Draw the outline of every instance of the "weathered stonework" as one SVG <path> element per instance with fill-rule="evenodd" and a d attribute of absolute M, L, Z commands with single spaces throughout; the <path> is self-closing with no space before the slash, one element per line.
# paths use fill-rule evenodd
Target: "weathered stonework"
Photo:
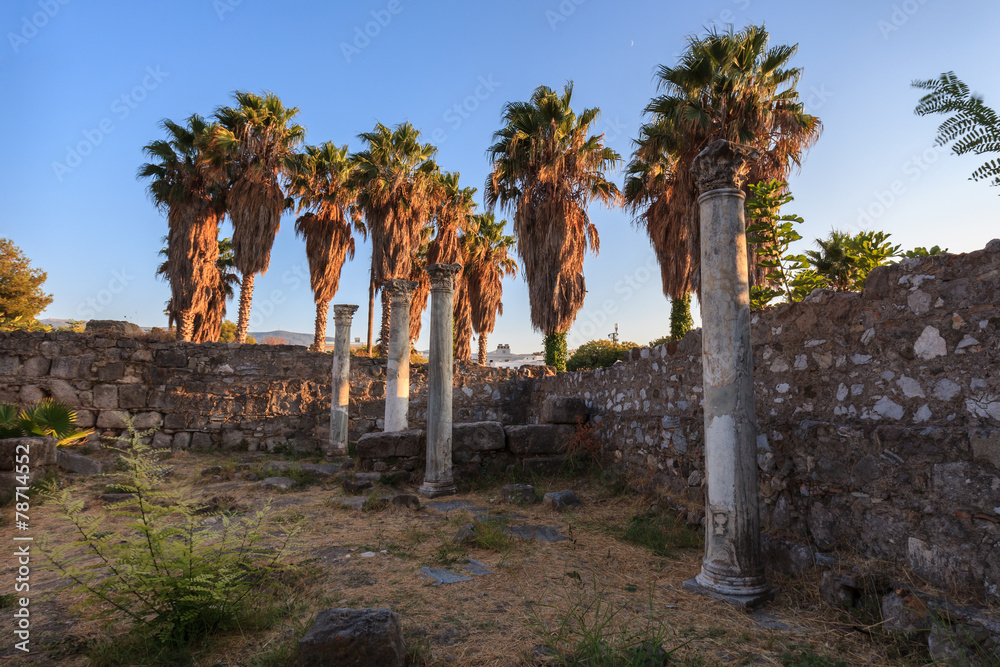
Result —
<path fill-rule="evenodd" d="M 778 306 L 752 317 L 758 466 L 764 530 L 775 536 L 811 544 L 822 551 L 840 546 L 904 564 L 936 584 L 1000 600 L 1000 305 L 1000 240 L 977 252 L 907 260 L 873 271 L 862 294 L 818 292 L 800 304 Z M 633 474 L 669 496 L 685 501 L 695 519 L 701 512 L 704 479 L 702 405 L 701 332 L 697 330 L 678 343 L 632 350 L 626 362 L 610 368 L 539 378 L 534 385 L 530 420 L 539 415 L 546 395 L 582 395 L 591 411 L 595 438 Z"/>

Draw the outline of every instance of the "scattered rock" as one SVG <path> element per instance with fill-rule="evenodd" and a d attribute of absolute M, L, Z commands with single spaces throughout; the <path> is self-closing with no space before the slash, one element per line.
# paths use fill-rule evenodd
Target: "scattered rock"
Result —
<path fill-rule="evenodd" d="M 285 477 L 269 477 L 264 479 L 261 483 L 264 488 L 273 489 L 277 489 L 283 491 L 287 491 L 297 484 L 295 480 Z"/>
<path fill-rule="evenodd" d="M 401 626 L 398 616 L 389 609 L 339 609 L 322 610 L 305 635 L 299 642 L 300 667 L 327 667 L 333 665 L 350 665 L 358 667 L 405 667 L 405 651 Z"/>
<path fill-rule="evenodd" d="M 258 474 L 250 472 L 245 475 L 244 478 L 247 481 L 252 481 L 250 482 L 256 481 L 260 479 L 260 477 Z"/>
<path fill-rule="evenodd" d="M 478 507 L 472 501 L 457 499 L 451 500 L 440 500 L 430 501 L 425 504 L 426 508 L 445 513 L 458 510 L 474 512 L 479 510 L 486 511 L 486 508 Z"/>
<path fill-rule="evenodd" d="M 472 577 L 457 573 L 444 568 L 438 568 L 422 567 L 419 572 L 432 580 L 434 586 L 464 582 L 465 581 L 471 581 Z"/>
<path fill-rule="evenodd" d="M 361 510 L 367 500 L 367 496 L 355 496 L 351 497 L 337 497 L 332 499 L 332 502 L 343 506 L 346 508 L 356 510 Z"/>
<path fill-rule="evenodd" d="M 881 601 L 881 610 L 885 629 L 893 632 L 897 632 L 912 636 L 923 634 L 929 629 L 932 624 L 927 612 L 927 607 L 920 599 L 912 595 L 903 596 L 894 591 L 883 597 Z"/>
<path fill-rule="evenodd" d="M 420 501 L 416 496 L 407 494 L 398 494 L 392 497 L 392 504 L 396 507 L 404 508 L 414 510 L 419 510 L 421 506 Z"/>
<path fill-rule="evenodd" d="M 498 451 L 505 449 L 506 439 L 503 424 L 493 421 L 482 421 L 484 422 L 458 423 L 453 424 L 453 452 L 475 452 Z"/>
<path fill-rule="evenodd" d="M 509 484 L 502 486 L 500 496 L 505 501 L 520 504 L 528 504 L 535 503 L 537 500 L 534 487 L 527 484 Z"/>
<path fill-rule="evenodd" d="M 523 539 L 532 539 L 543 542 L 551 542 L 564 541 L 570 539 L 562 533 L 558 527 L 546 526 L 510 526 L 504 528 L 505 532 L 513 536 Z"/>
<path fill-rule="evenodd" d="M 860 594 L 856 580 L 852 576 L 839 574 L 829 571 L 823 573 L 820 585 L 820 592 L 825 601 L 832 606 L 849 609 L 855 606 L 859 600 Z"/>
<path fill-rule="evenodd" d="M 543 503 L 550 506 L 554 510 L 561 510 L 567 507 L 578 506 L 581 504 L 579 499 L 572 490 L 563 490 L 565 491 L 552 492 L 545 494 L 543 498 Z"/>
<path fill-rule="evenodd" d="M 340 481 L 346 492 L 355 495 L 362 493 L 374 487 L 371 481 L 362 479 L 353 479 L 345 478 Z"/>
<path fill-rule="evenodd" d="M 455 536 L 453 541 L 457 544 L 470 544 L 474 542 L 476 538 L 475 526 L 474 523 L 469 522 L 461 526 Z"/>
<path fill-rule="evenodd" d="M 414 429 L 391 432 L 375 432 L 362 435 L 357 442 L 357 456 L 363 459 L 383 459 L 393 457 L 414 457 L 423 455 L 425 450 L 425 434 L 423 430 Z"/>

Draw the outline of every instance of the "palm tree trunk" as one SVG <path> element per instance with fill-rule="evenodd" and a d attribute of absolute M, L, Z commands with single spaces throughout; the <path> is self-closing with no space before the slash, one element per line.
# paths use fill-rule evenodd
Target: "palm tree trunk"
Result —
<path fill-rule="evenodd" d="M 255 274 L 251 273 L 243 276 L 240 292 L 237 328 L 235 336 L 235 342 L 241 344 L 245 342 L 249 325 L 249 320 L 253 291 Z"/>
<path fill-rule="evenodd" d="M 190 341 L 193 339 L 194 327 L 194 314 L 189 310 L 179 312 L 178 332 L 178 336 L 181 341 Z"/>
<path fill-rule="evenodd" d="M 313 347 L 316 352 L 324 352 L 328 317 L 329 302 L 321 302 L 316 304 L 315 334 Z"/>
<path fill-rule="evenodd" d="M 483 332 L 479 334 L 478 349 L 478 363 L 485 366 L 487 363 L 487 334 Z"/>
<path fill-rule="evenodd" d="M 388 292 L 384 288 L 381 293 L 382 309 L 380 343 L 380 358 L 388 358 L 388 351 L 390 331 L 390 318 L 391 300 Z"/>
<path fill-rule="evenodd" d="M 368 315 L 367 344 L 367 353 L 371 356 L 373 344 L 373 315 L 375 296 L 375 285 L 374 268 L 372 265 L 370 272 L 369 300 Z"/>

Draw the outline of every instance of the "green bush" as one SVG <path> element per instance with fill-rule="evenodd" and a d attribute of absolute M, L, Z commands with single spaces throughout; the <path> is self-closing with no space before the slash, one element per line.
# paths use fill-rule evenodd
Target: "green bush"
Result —
<path fill-rule="evenodd" d="M 77 443 L 93 433 L 93 429 L 84 431 L 76 429 L 75 424 L 77 413 L 72 409 L 51 399 L 44 399 L 33 405 L 22 409 L 9 404 L 0 404 L 0 439 L 27 437 L 35 436 L 56 438 L 59 446 Z"/>
<path fill-rule="evenodd" d="M 72 542 L 43 548 L 53 567 L 96 604 L 99 615 L 126 621 L 137 635 L 164 645 L 182 644 L 241 622 L 250 607 L 245 598 L 287 569 L 288 544 L 296 528 L 274 528 L 269 520 L 270 507 L 240 518 L 225 515 L 209 520 L 198 514 L 199 504 L 162 483 L 166 472 L 158 463 L 154 449 L 144 442 L 156 430 L 136 431 L 130 418 L 125 419 L 128 435 L 113 439 L 125 443 L 124 447 L 110 447 L 121 454 L 122 471 L 115 476 L 115 490 L 132 495 L 129 499 L 104 506 L 95 512 L 84 514 L 84 500 L 73 499 L 70 491 L 50 483 L 42 493 L 74 527 L 76 537 Z"/>
<path fill-rule="evenodd" d="M 559 373 L 568 370 L 567 363 L 567 347 L 566 332 L 562 333 L 554 333 L 546 335 L 544 339 L 545 361 L 546 365 L 554 366 Z"/>
<path fill-rule="evenodd" d="M 623 359 L 625 353 L 638 345 L 632 342 L 613 343 L 609 340 L 595 340 L 583 344 L 570 357 L 566 364 L 566 370 L 570 371 L 591 369 L 611 366 L 617 361 Z"/>

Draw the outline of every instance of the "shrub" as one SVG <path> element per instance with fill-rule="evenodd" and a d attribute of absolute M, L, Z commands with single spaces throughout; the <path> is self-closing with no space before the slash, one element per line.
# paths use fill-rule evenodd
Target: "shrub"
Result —
<path fill-rule="evenodd" d="M 33 405 L 22 409 L 8 404 L 0 404 L 0 439 L 36 436 L 57 438 L 59 446 L 78 443 L 93 433 L 93 429 L 84 431 L 76 429 L 75 424 L 77 413 L 72 409 L 51 399 L 44 399 Z"/>
<path fill-rule="evenodd" d="M 613 343 L 608 340 L 595 340 L 582 344 L 570 357 L 566 364 L 566 371 L 585 370 L 610 366 L 624 357 L 625 353 L 637 345 L 632 342 Z"/>
<path fill-rule="evenodd" d="M 122 472 L 116 475 L 115 490 L 133 495 L 130 499 L 106 506 L 94 513 L 84 514 L 84 501 L 73 499 L 70 491 L 50 483 L 42 493 L 75 528 L 76 538 L 70 543 L 44 549 L 53 567 L 102 608 L 100 615 L 127 621 L 139 635 L 166 645 L 186 642 L 241 621 L 248 605 L 241 604 L 250 593 L 288 567 L 284 562 L 295 527 L 279 530 L 276 537 L 270 536 L 269 507 L 246 517 L 220 516 L 213 527 L 198 514 L 199 505 L 175 491 L 160 490 L 165 471 L 158 464 L 154 449 L 144 442 L 155 430 L 136 431 L 130 418 L 125 418 L 128 435 L 113 439 L 125 443 L 124 447 L 110 447 L 121 454 Z"/>

